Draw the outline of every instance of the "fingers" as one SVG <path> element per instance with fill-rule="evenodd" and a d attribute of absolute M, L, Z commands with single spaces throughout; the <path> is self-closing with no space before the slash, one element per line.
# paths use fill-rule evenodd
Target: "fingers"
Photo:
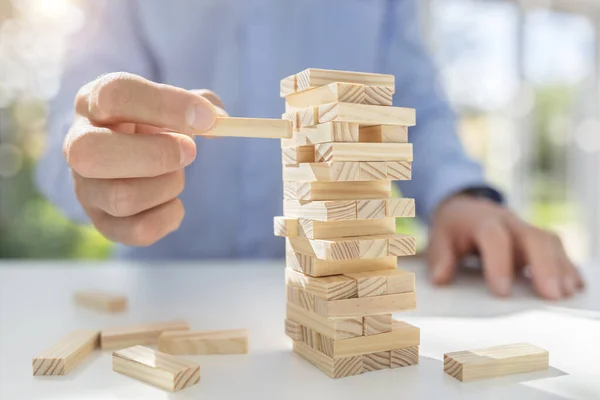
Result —
<path fill-rule="evenodd" d="M 120 218 L 109 215 L 99 210 L 89 212 L 92 221 L 100 232 L 110 240 L 132 246 L 148 246 L 153 244 L 168 234 L 176 230 L 179 226 L 184 216 L 184 209 L 180 199 L 174 199 L 161 205 L 130 217 Z"/>
<path fill-rule="evenodd" d="M 84 207 L 99 210 L 113 217 L 129 217 L 158 206 L 176 198 L 180 195 L 184 188 L 185 179 L 183 170 L 170 173 L 153 178 L 109 179 L 86 178 L 74 173 L 75 192 L 79 201 Z"/>
<path fill-rule="evenodd" d="M 440 285 L 449 283 L 452 279 L 456 271 L 458 258 L 453 247 L 451 235 L 442 229 L 435 229 L 430 238 L 428 252 L 428 263 L 430 271 L 430 277 L 433 282 Z"/>
<path fill-rule="evenodd" d="M 196 153 L 196 145 L 192 138 L 180 134 L 167 132 L 156 134 L 149 134 L 141 135 L 116 132 L 109 129 L 93 126 L 83 118 L 78 118 L 66 137 L 63 150 L 67 161 L 73 170 L 82 177 L 104 179 L 154 177 L 169 173 L 183 168 L 191 163 L 195 159 Z"/>
<path fill-rule="evenodd" d="M 499 219 L 490 219 L 481 224 L 475 231 L 473 239 L 483 260 L 484 276 L 488 286 L 493 293 L 498 296 L 509 296 L 511 292 L 511 287 L 514 279 L 513 250 L 510 235 L 507 228 L 502 223 Z"/>
<path fill-rule="evenodd" d="M 124 73 L 112 73 L 103 76 L 83 87 L 76 96 L 75 105 L 77 113 L 88 118 L 94 125 L 107 126 L 123 123 L 145 124 L 183 133 L 191 134 L 208 130 L 215 124 L 217 113 L 212 103 L 201 95 L 176 87 L 152 82 L 136 75 Z"/>
<path fill-rule="evenodd" d="M 218 107 L 222 109 L 226 109 L 225 108 L 224 104 L 221 99 L 217 94 L 210 90 L 206 89 L 195 89 L 190 91 L 203 97 L 212 103 L 213 105 Z"/>

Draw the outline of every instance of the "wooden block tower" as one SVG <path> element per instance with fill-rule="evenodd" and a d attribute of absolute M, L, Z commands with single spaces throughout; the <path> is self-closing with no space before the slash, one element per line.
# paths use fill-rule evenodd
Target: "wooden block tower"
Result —
<path fill-rule="evenodd" d="M 414 199 L 391 197 L 393 180 L 411 179 L 412 145 L 408 143 L 408 126 L 415 125 L 415 110 L 390 106 L 395 88 L 394 76 L 390 75 L 314 69 L 308 69 L 281 80 L 281 95 L 286 101 L 286 112 L 282 118 L 293 121 L 294 131 L 292 138 L 282 140 L 284 195 L 284 216 L 274 218 L 274 235 L 286 237 L 286 282 L 287 302 L 286 333 L 294 342 L 294 351 L 333 378 L 355 375 L 370 371 L 418 364 L 419 328 L 392 318 L 392 313 L 416 308 L 414 274 L 397 268 L 397 257 L 415 254 L 416 243 L 413 237 L 396 233 L 396 217 L 415 217 Z"/>

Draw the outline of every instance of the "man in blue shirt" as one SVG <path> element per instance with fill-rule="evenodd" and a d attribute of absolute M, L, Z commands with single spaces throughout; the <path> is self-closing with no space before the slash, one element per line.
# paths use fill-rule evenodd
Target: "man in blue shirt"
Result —
<path fill-rule="evenodd" d="M 270 258 L 283 256 L 284 244 L 272 234 L 272 217 L 282 213 L 282 186 L 279 141 L 263 139 L 192 139 L 188 134 L 209 130 L 225 103 L 231 116 L 278 117 L 283 110 L 283 100 L 278 97 L 279 79 L 309 67 L 385 73 L 396 75 L 395 105 L 417 108 L 418 124 L 410 133 L 414 148 L 413 181 L 399 183 L 405 197 L 414 197 L 419 216 L 431 225 L 429 262 L 432 280 L 439 284 L 451 282 L 459 258 L 477 251 L 484 261 L 484 276 L 493 294 L 508 296 L 515 275 L 523 265 L 530 265 L 536 291 L 545 298 L 556 299 L 574 294 L 583 283 L 556 236 L 530 226 L 499 204 L 499 194 L 486 186 L 480 166 L 467 158 L 456 135 L 455 118 L 439 89 L 436 72 L 419 36 L 416 0 L 349 1 L 214 0 L 173 2 L 108 0 L 88 2 L 86 25 L 71 45 L 61 90 L 51 106 L 49 144 L 38 170 L 38 183 L 43 192 L 74 220 L 93 223 L 106 237 L 120 244 L 117 250 L 120 257 L 140 259 L 173 258 Z M 185 89 L 207 87 L 210 91 Z"/>

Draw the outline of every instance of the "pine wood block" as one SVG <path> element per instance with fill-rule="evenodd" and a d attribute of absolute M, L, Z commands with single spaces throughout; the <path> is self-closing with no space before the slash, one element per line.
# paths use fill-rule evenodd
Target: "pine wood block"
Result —
<path fill-rule="evenodd" d="M 387 277 L 379 274 L 375 271 L 370 273 L 363 272 L 346 274 L 346 276 L 356 281 L 357 287 L 357 297 L 362 297 L 379 296 L 387 294 Z"/>
<path fill-rule="evenodd" d="M 292 166 L 283 166 L 283 181 L 310 182 L 348 182 L 361 181 L 402 180 L 410 180 L 412 164 L 411 162 L 326 162 L 322 163 L 305 163 Z M 388 169 L 391 163 L 395 169 Z"/>
<path fill-rule="evenodd" d="M 380 314 L 382 315 L 365 316 L 363 319 L 363 336 L 378 335 L 384 333 L 391 332 L 393 319 L 392 318 L 392 314 Z"/>
<path fill-rule="evenodd" d="M 304 254 L 288 251 L 286 255 L 286 266 L 287 266 L 298 272 L 315 277 L 329 276 L 357 272 L 387 270 L 395 269 L 397 265 L 397 257 L 388 257 L 361 259 L 339 260 L 325 260 L 312 257 Z"/>
<path fill-rule="evenodd" d="M 284 97 L 289 94 L 296 92 L 296 75 L 292 75 L 282 79 L 280 82 L 280 97 Z"/>
<path fill-rule="evenodd" d="M 414 109 L 397 107 L 390 107 L 360 104 L 342 103 L 331 103 L 316 106 L 315 124 L 337 121 L 355 123 L 362 127 L 381 125 L 415 126 L 416 114 Z M 307 126 L 302 124 L 299 126 Z"/>
<path fill-rule="evenodd" d="M 356 200 L 357 210 L 357 219 L 361 220 L 364 219 L 381 219 L 386 217 L 386 203 L 387 199 L 377 200 L 374 199 L 370 200 Z"/>
<path fill-rule="evenodd" d="M 70 333 L 54 345 L 43 352 L 32 360 L 33 376 L 49 376 L 66 375 L 86 357 L 90 353 L 98 346 L 99 331 L 90 330 L 78 330 Z"/>
<path fill-rule="evenodd" d="M 286 112 L 292 112 L 301 110 L 306 108 L 334 102 L 356 103 L 360 104 L 364 103 L 366 99 L 365 92 L 365 85 L 339 82 L 335 82 L 327 85 L 314 88 L 290 95 L 286 97 Z M 373 93 L 372 89 L 370 92 Z"/>
<path fill-rule="evenodd" d="M 364 238 L 365 240 L 372 239 L 374 240 L 379 239 L 388 238 L 388 255 L 401 256 L 407 256 L 416 254 L 416 239 L 412 236 L 401 234 L 395 234 L 394 236 L 384 235 L 369 235 Z"/>
<path fill-rule="evenodd" d="M 299 117 L 297 112 L 292 112 L 288 113 L 283 113 L 281 117 L 283 119 L 281 120 L 290 121 L 291 123 L 292 129 L 292 133 L 293 131 L 298 130 L 300 125 L 299 121 Z M 288 138 L 282 138 L 282 140 L 291 139 L 293 139 L 293 132 L 292 135 Z M 288 144 L 291 145 L 293 144 Z"/>
<path fill-rule="evenodd" d="M 305 237 L 312 239 L 323 239 L 367 235 L 390 234 L 394 233 L 396 229 L 395 222 L 395 218 L 383 218 L 377 219 L 355 220 L 317 221 L 299 218 L 298 236 Z"/>
<path fill-rule="evenodd" d="M 329 300 L 352 298 L 357 297 L 357 284 L 354 279 L 344 276 L 339 275 L 335 276 L 318 277 L 314 277 L 300 273 L 290 268 L 285 268 L 285 276 L 287 285 L 301 288 L 314 295 Z"/>
<path fill-rule="evenodd" d="M 102 330 L 100 336 L 100 345 L 103 350 L 112 349 L 119 349 L 135 345 L 139 345 L 156 344 L 161 333 L 165 331 L 176 330 L 189 330 L 189 326 L 187 322 L 183 320 L 174 320 L 170 321 L 131 326 L 110 328 Z"/>
<path fill-rule="evenodd" d="M 364 104 L 376 105 L 385 106 L 391 106 L 393 101 L 393 97 L 394 91 L 388 87 L 376 86 L 365 86 L 365 97 Z"/>
<path fill-rule="evenodd" d="M 299 341 L 294 341 L 293 346 L 294 351 L 332 378 L 336 379 L 348 376 L 358 375 L 363 373 L 362 357 L 358 356 L 341 358 L 334 359 L 322 353 Z"/>
<path fill-rule="evenodd" d="M 386 180 L 387 178 L 387 162 L 359 162 L 359 180 L 373 181 Z"/>
<path fill-rule="evenodd" d="M 391 196 L 391 182 L 387 181 L 355 182 L 288 182 L 283 183 L 284 195 L 284 199 L 307 200 L 346 200 L 388 198 Z"/>
<path fill-rule="evenodd" d="M 303 332 L 302 325 L 296 322 L 289 319 L 285 319 L 285 332 L 286 336 L 287 336 L 294 341 L 303 341 Z"/>
<path fill-rule="evenodd" d="M 415 200 L 408 198 L 391 198 L 385 200 L 385 216 L 398 218 L 399 217 L 415 217 Z"/>
<path fill-rule="evenodd" d="M 299 230 L 299 223 L 297 218 L 293 218 L 277 216 L 274 219 L 274 236 L 280 236 L 291 237 L 298 236 Z"/>
<path fill-rule="evenodd" d="M 282 148 L 282 164 L 287 165 L 296 165 L 300 163 L 313 163 L 314 161 L 315 153 L 314 146 L 298 146 L 292 147 Z"/>
<path fill-rule="evenodd" d="M 419 346 L 413 346 L 404 348 L 396 349 L 390 351 L 390 368 L 392 369 L 409 366 L 417 365 L 419 362 Z"/>
<path fill-rule="evenodd" d="M 378 294 L 390 294 L 411 292 L 415 292 L 415 277 L 414 273 L 400 269 L 391 269 L 388 270 L 361 272 L 346 274 L 344 275 L 357 281 L 357 291 L 358 297 L 364 297 L 360 294 L 362 293 L 369 292 L 365 289 L 377 287 L 375 284 L 381 279 L 385 279 L 384 287 L 377 290 Z M 365 286 L 361 292 L 361 282 Z"/>
<path fill-rule="evenodd" d="M 310 68 L 296 74 L 296 91 L 301 91 L 316 87 L 324 86 L 336 82 L 359 84 L 376 87 L 386 87 L 394 93 L 395 89 L 395 79 L 394 75 L 347 71 Z"/>
<path fill-rule="evenodd" d="M 359 317 L 355 318 L 352 317 L 343 319 L 330 320 L 315 313 L 299 306 L 288 301 L 286 311 L 287 319 L 308 328 L 325 336 L 336 339 L 341 339 L 353 337 L 362 336 L 363 332 L 363 319 Z"/>
<path fill-rule="evenodd" d="M 293 126 L 289 121 L 279 119 L 249 118 L 227 117 L 218 117 L 213 127 L 208 131 L 195 134 L 200 136 L 229 137 L 273 138 L 292 138 Z"/>
<path fill-rule="evenodd" d="M 207 331 L 173 331 L 163 332 L 160 336 L 158 342 L 158 350 L 170 354 L 182 355 L 185 354 L 195 355 L 204 354 L 244 354 L 248 353 L 248 331 L 245 329 L 237 329 L 233 330 Z"/>
<path fill-rule="evenodd" d="M 298 128 L 309 126 L 313 126 L 318 124 L 317 120 L 318 116 L 316 107 L 307 107 L 307 108 L 296 111 L 297 115 L 298 123 Z"/>
<path fill-rule="evenodd" d="M 374 125 L 376 126 L 363 127 L 359 129 L 359 142 L 370 143 L 408 143 L 408 126 L 390 125 Z"/>
<path fill-rule="evenodd" d="M 549 355 L 548 351 L 527 343 L 516 343 L 479 349 L 462 351 L 444 354 L 444 372 L 457 379 L 464 382 L 501 376 L 545 370 L 549 367 Z"/>
<path fill-rule="evenodd" d="M 168 391 L 175 392 L 197 384 L 200 380 L 200 366 L 187 360 L 142 346 L 138 345 L 114 352 L 112 358 L 114 371 Z"/>
<path fill-rule="evenodd" d="M 406 161 L 413 162 L 413 157 L 412 144 L 408 143 L 326 143 L 315 145 L 314 162 L 331 162 L 374 161 Z"/>
<path fill-rule="evenodd" d="M 378 352 L 367 354 L 362 355 L 363 361 L 363 367 L 365 372 L 377 371 L 390 368 L 391 356 L 391 351 L 384 351 L 382 352 Z"/>
<path fill-rule="evenodd" d="M 295 133 L 292 139 L 282 139 L 282 147 L 311 145 L 322 143 L 339 142 L 359 142 L 359 129 L 358 125 L 345 122 L 331 122 L 329 123 L 316 125 L 299 129 L 299 131 Z M 289 142 L 286 140 L 293 140 L 293 142 Z"/>
<path fill-rule="evenodd" d="M 387 169 L 386 170 L 387 180 L 411 180 L 412 176 L 412 163 L 408 162 L 396 161 L 386 162 Z"/>
<path fill-rule="evenodd" d="M 357 208 L 356 201 L 352 200 L 318 201 L 284 200 L 283 210 L 285 217 L 302 218 L 320 221 L 349 220 L 357 220 Z"/>
<path fill-rule="evenodd" d="M 73 298 L 75 303 L 86 308 L 112 313 L 121 312 L 127 309 L 127 297 L 118 294 L 100 290 L 82 290 L 80 291 L 76 291 Z"/>

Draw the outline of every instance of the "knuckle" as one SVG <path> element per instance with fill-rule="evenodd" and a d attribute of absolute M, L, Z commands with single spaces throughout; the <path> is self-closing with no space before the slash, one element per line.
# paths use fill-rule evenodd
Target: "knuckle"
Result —
<path fill-rule="evenodd" d="M 478 232 L 481 236 L 485 237 L 489 237 L 496 240 L 509 241 L 509 236 L 501 223 L 494 219 L 489 219 L 481 222 L 478 227 Z"/>
<path fill-rule="evenodd" d="M 106 212 L 116 217 L 125 217 L 133 215 L 137 213 L 138 195 L 138 190 L 132 181 L 124 179 L 114 180 L 109 186 L 107 193 L 107 207 Z"/>
<path fill-rule="evenodd" d="M 178 142 L 174 135 L 170 134 L 158 134 L 154 136 L 153 145 L 154 151 L 149 160 L 149 162 L 153 164 L 153 169 L 156 171 L 154 175 L 159 175 L 176 170 L 181 167 L 181 156 Z"/>
<path fill-rule="evenodd" d="M 63 147 L 63 152 L 67 162 L 72 169 L 80 175 L 88 178 L 93 177 L 96 166 L 96 153 L 94 150 L 97 142 L 95 132 L 88 130 L 73 136 L 66 140 Z"/>
<path fill-rule="evenodd" d="M 152 218 L 146 217 L 142 217 L 132 223 L 129 240 L 130 245 L 145 247 L 152 245 L 162 238 L 161 227 Z"/>
<path fill-rule="evenodd" d="M 131 85 L 128 84 L 137 76 L 132 74 L 120 72 L 103 75 L 94 82 L 90 91 L 90 100 L 88 105 L 90 115 L 99 122 L 109 122 L 114 119 L 121 117 L 129 104 L 131 104 L 132 98 Z"/>

